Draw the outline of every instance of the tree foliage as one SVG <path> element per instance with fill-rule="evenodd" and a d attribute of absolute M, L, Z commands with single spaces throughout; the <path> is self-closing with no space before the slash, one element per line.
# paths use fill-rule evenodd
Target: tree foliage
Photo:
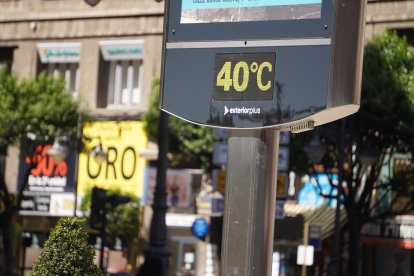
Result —
<path fill-rule="evenodd" d="M 69 91 L 65 91 L 65 84 L 63 78 L 55 78 L 42 73 L 35 79 L 20 81 L 5 68 L 0 68 L 0 191 L 0 206 L 4 207 L 0 215 L 0 224 L 2 235 L 5 264 L 4 271 L 5 275 L 11 275 L 12 265 L 17 258 L 13 253 L 11 242 L 13 233 L 13 217 L 19 208 L 22 197 L 22 192 L 29 176 L 29 170 L 24 175 L 23 182 L 15 200 L 11 200 L 10 194 L 6 184 L 4 173 L 5 159 L 9 146 L 13 145 L 20 146 L 22 155 L 32 155 L 32 139 L 39 143 L 51 143 L 56 136 L 63 136 L 72 141 L 77 132 L 79 117 L 83 114 L 79 110 L 79 103 L 74 100 Z M 33 166 L 37 165 L 33 162 Z"/>
<path fill-rule="evenodd" d="M 208 170 L 211 166 L 211 157 L 213 149 L 214 136 L 212 128 L 209 128 L 195 125 L 184 121 L 175 117 L 169 117 L 169 131 L 170 145 L 169 149 L 173 156 L 171 159 L 171 166 L 182 167 L 200 167 Z M 159 104 L 159 97 L 160 83 L 159 79 L 155 79 L 153 86 L 153 92 L 148 112 L 144 114 L 145 130 L 150 140 L 156 143 L 158 135 L 158 124 L 160 115 Z"/>
<path fill-rule="evenodd" d="M 110 236 L 114 238 L 119 236 L 127 244 L 137 237 L 140 225 L 140 209 L 139 211 L 140 200 L 133 195 L 127 194 L 123 194 L 130 197 L 131 201 L 125 204 L 119 205 L 112 209 L 109 205 L 108 210 L 107 216 L 108 222 L 108 228 Z M 89 215 L 91 203 L 92 195 L 92 189 L 86 191 L 82 199 L 80 209 L 84 213 L 85 217 Z M 108 194 L 111 195 L 122 194 L 119 190 L 108 190 Z"/>
<path fill-rule="evenodd" d="M 355 131 L 353 139 L 359 138 L 359 143 L 370 143 L 376 147 L 379 151 L 388 150 L 391 148 L 400 151 L 412 151 L 414 147 L 414 72 L 414 52 L 405 39 L 400 37 L 393 31 L 388 30 L 383 34 L 378 36 L 365 47 L 362 89 L 361 107 L 360 111 L 349 119 L 349 127 Z"/>
<path fill-rule="evenodd" d="M 80 115 L 78 102 L 74 100 L 69 91 L 65 91 L 65 81 L 61 78 L 55 78 L 42 72 L 35 80 L 28 80 L 18 83 L 17 78 L 8 73 L 6 69 L 0 69 L 0 76 L 0 152 L 5 154 L 8 146 L 17 142 L 21 142 L 24 145 L 28 138 L 35 139 L 39 142 L 52 142 L 54 137 L 59 136 L 64 136 L 72 138 L 76 133 L 78 121 Z"/>
<path fill-rule="evenodd" d="M 17 82 L 16 78 L 8 73 L 7 68 L 0 68 L 0 153 L 5 153 L 9 144 L 13 143 L 16 139 L 19 133 L 19 110 L 20 104 L 19 89 L 17 89 Z"/>
<path fill-rule="evenodd" d="M 381 168 L 391 160 L 394 155 L 404 153 L 406 157 L 412 159 L 414 151 L 414 52 L 405 39 L 400 37 L 393 31 L 388 30 L 371 41 L 365 46 L 361 98 L 361 108 L 357 113 L 343 120 L 319 127 L 316 131 L 322 138 L 322 142 L 326 144 L 327 151 L 322 162 L 325 166 L 325 170 L 338 172 L 339 166 L 343 166 L 343 202 L 348 218 L 347 229 L 349 244 L 348 275 L 359 275 L 360 247 L 359 241 L 361 228 L 367 222 L 374 219 L 407 213 L 414 208 L 414 189 L 408 189 L 414 182 L 414 166 L 407 166 L 392 178 L 380 180 Z M 408 198 L 405 205 L 397 211 L 390 204 L 383 208 L 379 208 L 384 201 L 389 201 L 391 196 L 392 203 L 402 198 Z M 364 162 L 364 156 L 370 156 L 374 162 L 370 163 Z M 342 135 L 344 140 L 344 148 L 338 145 Z M 341 125 L 345 122 L 345 132 L 341 132 Z M 309 132 L 310 137 L 315 134 Z"/>
<path fill-rule="evenodd" d="M 30 275 L 35 276 L 61 275 L 80 276 L 86 276 L 103 275 L 99 268 L 93 263 L 95 253 L 94 248 L 87 243 L 87 234 L 83 229 L 86 221 L 84 219 L 74 218 L 64 218 L 59 221 L 57 225 L 51 233 L 38 259 L 34 264 L 33 269 Z"/>

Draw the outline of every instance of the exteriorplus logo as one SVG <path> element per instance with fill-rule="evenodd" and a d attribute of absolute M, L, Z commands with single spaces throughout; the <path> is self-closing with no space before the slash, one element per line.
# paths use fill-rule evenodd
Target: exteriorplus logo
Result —
<path fill-rule="evenodd" d="M 261 113 L 261 109 L 257 107 L 249 108 L 244 107 L 238 108 L 239 107 L 233 108 L 229 108 L 226 106 L 224 106 L 224 115 L 227 115 L 228 113 L 233 114 L 246 114 L 250 115 L 255 114 L 259 114 Z"/>

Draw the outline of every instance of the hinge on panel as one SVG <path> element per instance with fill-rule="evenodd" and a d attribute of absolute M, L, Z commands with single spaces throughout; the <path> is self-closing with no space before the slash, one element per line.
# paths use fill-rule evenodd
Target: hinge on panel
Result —
<path fill-rule="evenodd" d="M 302 121 L 290 126 L 290 131 L 293 133 L 298 133 L 314 129 L 314 121 Z"/>

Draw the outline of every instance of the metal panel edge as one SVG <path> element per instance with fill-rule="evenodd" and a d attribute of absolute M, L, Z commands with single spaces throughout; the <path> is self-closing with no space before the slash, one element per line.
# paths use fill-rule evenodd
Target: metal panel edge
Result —
<path fill-rule="evenodd" d="M 193 49 L 198 48 L 218 48 L 249 47 L 274 47 L 297 46 L 310 46 L 327 45 L 331 45 L 331 38 L 307 38 L 303 39 L 284 39 L 262 40 L 223 41 L 209 41 L 187 42 L 174 42 L 166 43 L 166 49 L 185 49 L 189 48 Z"/>
<path fill-rule="evenodd" d="M 338 106 L 352 104 L 359 105 L 360 101 L 362 72 L 362 63 L 364 47 L 364 29 L 366 17 L 367 0 L 354 0 L 350 1 L 340 0 L 335 0 L 334 5 L 334 30 L 332 42 L 331 67 L 327 105 L 328 108 L 334 108 Z M 357 20 L 349 20 L 350 17 Z M 359 34 L 355 39 L 355 33 Z"/>

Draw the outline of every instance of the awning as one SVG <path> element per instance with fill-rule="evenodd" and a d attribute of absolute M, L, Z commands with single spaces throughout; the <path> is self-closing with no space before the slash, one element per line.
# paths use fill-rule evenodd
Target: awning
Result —
<path fill-rule="evenodd" d="M 302 215 L 305 222 L 309 222 L 309 224 L 320 225 L 321 227 L 321 238 L 325 239 L 332 235 L 334 231 L 335 225 L 335 208 L 324 206 L 317 207 L 308 205 L 300 205 L 295 202 L 291 201 L 287 201 L 284 206 L 285 215 L 291 217 Z M 343 226 L 347 221 L 347 216 L 345 210 L 341 207 L 340 216 L 340 222 Z"/>

